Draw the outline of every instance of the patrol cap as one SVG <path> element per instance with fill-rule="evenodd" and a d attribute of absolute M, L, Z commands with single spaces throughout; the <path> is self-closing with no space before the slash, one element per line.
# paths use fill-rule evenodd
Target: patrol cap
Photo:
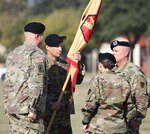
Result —
<path fill-rule="evenodd" d="M 107 60 L 111 61 L 115 64 L 116 63 L 116 59 L 115 58 L 112 54 L 108 53 L 99 53 L 99 57 L 98 55 L 99 62 L 104 61 L 102 60 Z"/>
<path fill-rule="evenodd" d="M 114 47 L 118 46 L 122 46 L 131 47 L 130 43 L 125 41 L 121 41 L 115 40 L 111 43 L 111 47 L 110 45 L 112 51 Z"/>
<path fill-rule="evenodd" d="M 45 30 L 45 25 L 39 22 L 31 22 L 27 24 L 26 24 L 24 28 L 25 33 L 26 32 L 29 32 L 37 34 L 40 34 L 44 32 Z"/>
<path fill-rule="evenodd" d="M 66 38 L 66 36 L 60 36 L 56 34 L 52 34 L 48 35 L 45 39 L 46 46 L 47 45 L 53 47 L 55 47 L 62 43 Z"/>

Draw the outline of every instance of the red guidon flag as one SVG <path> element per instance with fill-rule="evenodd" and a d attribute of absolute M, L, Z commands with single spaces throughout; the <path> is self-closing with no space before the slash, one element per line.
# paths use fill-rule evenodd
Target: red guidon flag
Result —
<path fill-rule="evenodd" d="M 69 78 L 71 75 L 72 89 L 73 93 L 75 91 L 75 87 L 76 79 L 79 69 L 78 71 L 78 65 L 77 61 L 74 60 L 74 54 L 78 52 L 81 52 L 84 47 L 85 47 L 89 40 L 92 34 L 94 27 L 95 26 L 98 15 L 99 12 L 102 4 L 102 0 L 90 0 L 90 1 L 87 6 L 82 15 L 80 22 L 79 27 L 77 31 L 76 35 L 68 53 L 67 58 L 68 65 L 69 69 L 69 71 L 68 75 L 70 75 Z"/>

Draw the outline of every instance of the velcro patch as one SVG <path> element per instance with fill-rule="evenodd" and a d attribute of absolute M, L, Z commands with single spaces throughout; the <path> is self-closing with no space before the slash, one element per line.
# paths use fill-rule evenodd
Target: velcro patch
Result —
<path fill-rule="evenodd" d="M 37 63 L 43 63 L 44 61 L 44 59 L 42 58 L 38 58 L 34 59 L 34 62 Z"/>
<path fill-rule="evenodd" d="M 143 88 L 145 87 L 145 83 L 143 82 L 140 83 L 142 89 Z"/>

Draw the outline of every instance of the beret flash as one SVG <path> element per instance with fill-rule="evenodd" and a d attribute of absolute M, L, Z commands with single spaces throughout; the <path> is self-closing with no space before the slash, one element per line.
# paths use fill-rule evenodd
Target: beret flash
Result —
<path fill-rule="evenodd" d="M 131 47 L 130 43 L 125 41 L 121 41 L 115 40 L 111 43 L 110 47 L 112 51 L 114 47 L 118 46 L 122 46 Z"/>

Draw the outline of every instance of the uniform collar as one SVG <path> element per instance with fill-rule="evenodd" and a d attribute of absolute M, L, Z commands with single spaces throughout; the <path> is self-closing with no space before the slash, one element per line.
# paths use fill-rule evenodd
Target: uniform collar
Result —
<path fill-rule="evenodd" d="M 113 74 L 114 72 L 115 71 L 107 70 L 101 73 L 104 74 Z"/>
<path fill-rule="evenodd" d="M 127 66 L 130 61 L 129 62 L 128 60 L 124 66 L 120 68 L 116 67 L 115 70 L 115 72 L 123 72 L 123 71 Z"/>
<path fill-rule="evenodd" d="M 34 47 L 38 47 L 38 45 L 39 44 L 28 41 L 25 41 L 24 44 L 25 45 L 29 45 Z"/>

